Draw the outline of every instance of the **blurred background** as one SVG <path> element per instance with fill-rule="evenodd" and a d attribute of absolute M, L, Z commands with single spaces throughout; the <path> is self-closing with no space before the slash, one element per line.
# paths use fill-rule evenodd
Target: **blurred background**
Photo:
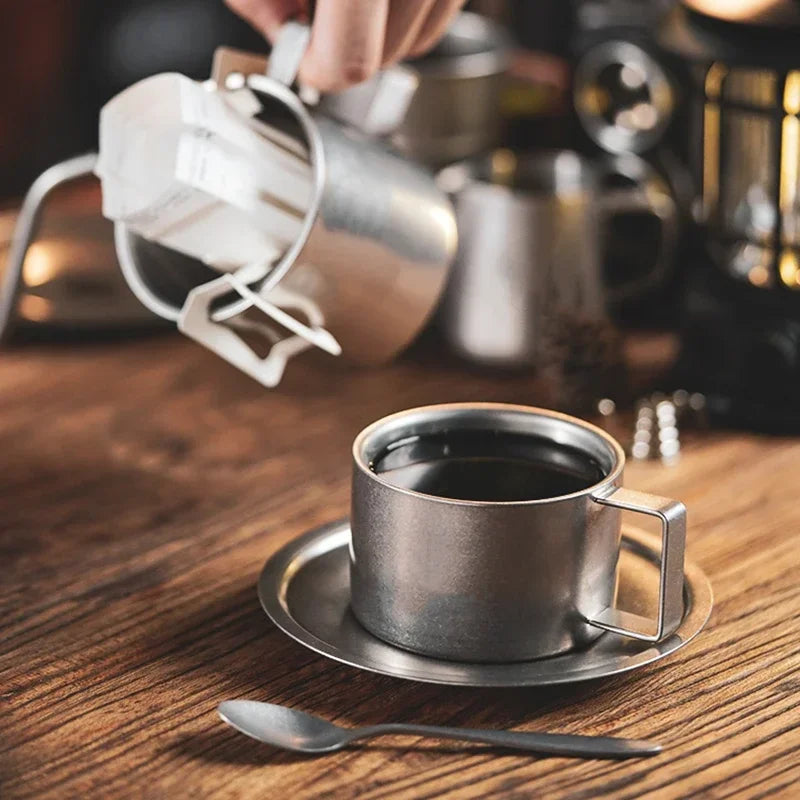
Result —
<path fill-rule="evenodd" d="M 800 430 L 800 56 L 795 45 L 800 34 L 800 2 L 788 0 L 474 0 L 466 8 L 494 19 L 513 40 L 513 54 L 496 99 L 500 126 L 483 145 L 514 153 L 569 148 L 590 161 L 608 191 L 631 189 L 672 209 L 667 218 L 628 201 L 608 220 L 602 256 L 603 281 L 609 293 L 608 310 L 616 330 L 670 330 L 678 341 L 677 357 L 655 388 L 703 393 L 712 420 L 759 429 Z M 221 44 L 266 54 L 267 44 L 218 0 L 31 0 L 4 4 L 0 41 L 8 78 L 0 87 L 0 265 L 6 264 L 1 308 L 3 337 L 104 337 L 156 329 L 164 324 L 134 299 L 116 268 L 109 224 L 99 214 L 99 189 L 88 161 L 72 161 L 45 179 L 27 200 L 31 216 L 21 274 L 9 274 L 13 234 L 24 195 L 46 169 L 96 149 L 98 109 L 122 89 L 151 74 L 176 71 L 200 80 L 209 76 L 213 51 Z"/>
<path fill-rule="evenodd" d="M 269 51 L 264 39 L 230 11 L 221 0 L 121 0 L 112 4 L 94 0 L 31 0 L 23 4 L 5 2 L 0 39 L 9 74 L 15 77 L 0 89 L 3 112 L 0 130 L 0 195 L 7 203 L 27 189 L 33 178 L 55 162 L 96 147 L 98 112 L 104 103 L 126 87 L 149 75 L 174 71 L 202 80 L 209 76 L 213 52 L 221 44 L 258 52 Z M 487 0 L 468 3 L 467 7 L 506 21 L 522 47 L 566 59 L 575 20 L 575 6 L 567 2 Z M 544 79 L 561 81 L 563 76 L 559 62 L 546 60 L 538 65 Z"/>

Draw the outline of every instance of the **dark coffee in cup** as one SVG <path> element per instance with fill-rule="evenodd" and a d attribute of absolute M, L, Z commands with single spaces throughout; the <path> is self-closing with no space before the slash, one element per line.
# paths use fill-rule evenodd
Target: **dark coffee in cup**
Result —
<path fill-rule="evenodd" d="M 601 481 L 606 476 L 598 460 L 580 450 L 540 437 L 501 431 L 466 430 L 408 437 L 388 445 L 371 464 L 371 470 L 395 486 L 442 498 L 497 502 L 515 502 L 553 498 L 572 494 L 586 489 Z"/>

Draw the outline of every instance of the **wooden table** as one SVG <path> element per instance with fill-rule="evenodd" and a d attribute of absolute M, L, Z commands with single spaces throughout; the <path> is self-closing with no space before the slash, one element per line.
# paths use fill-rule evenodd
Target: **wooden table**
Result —
<path fill-rule="evenodd" d="M 264 560 L 291 537 L 348 512 L 350 442 L 360 427 L 388 412 L 433 401 L 481 399 L 536 403 L 536 384 L 439 365 L 419 352 L 386 369 L 356 372 L 320 355 L 292 367 L 280 389 L 270 393 L 187 341 L 167 337 L 104 345 L 27 346 L 3 352 L 0 362 L 0 447 L 4 464 L 0 493 L 0 798 L 316 797 L 639 797 L 796 797 L 800 787 L 800 441 L 706 432 L 688 443 L 678 467 L 633 464 L 628 469 L 627 484 L 682 498 L 691 512 L 688 552 L 713 581 L 716 603 L 709 627 L 680 653 L 628 676 L 565 689 L 481 690 L 423 685 L 361 672 L 320 658 L 273 628 L 259 608 L 254 586 Z M 664 743 L 664 753 L 655 759 L 625 763 L 534 758 L 409 739 L 376 743 L 316 759 L 281 753 L 247 740 L 218 722 L 214 707 L 222 699 L 242 696 L 288 704 L 351 725 L 388 720 L 649 737 Z"/>

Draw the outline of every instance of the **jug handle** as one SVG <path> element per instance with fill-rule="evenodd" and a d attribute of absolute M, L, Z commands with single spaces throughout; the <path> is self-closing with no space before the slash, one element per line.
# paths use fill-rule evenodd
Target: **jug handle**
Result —
<path fill-rule="evenodd" d="M 599 504 L 623 510 L 633 511 L 660 518 L 662 539 L 657 617 L 654 621 L 639 615 L 613 608 L 606 609 L 588 622 L 592 625 L 617 634 L 647 642 L 658 642 L 675 631 L 682 619 L 684 611 L 683 591 L 684 585 L 684 557 L 686 526 L 686 509 L 683 504 L 672 499 L 623 488 L 615 488 L 609 492 L 592 496 L 592 500 Z"/>

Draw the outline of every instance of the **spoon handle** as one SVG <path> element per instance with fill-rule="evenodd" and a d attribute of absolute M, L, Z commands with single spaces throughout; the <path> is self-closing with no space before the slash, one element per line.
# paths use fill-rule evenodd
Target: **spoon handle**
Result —
<path fill-rule="evenodd" d="M 442 739 L 477 742 L 500 747 L 535 752 L 545 755 L 590 758 L 619 759 L 654 756 L 661 752 L 661 745 L 648 741 L 599 736 L 589 736 L 512 731 L 487 730 L 406 724 L 382 724 L 353 730 L 351 740 L 387 735 L 408 734 Z"/>

